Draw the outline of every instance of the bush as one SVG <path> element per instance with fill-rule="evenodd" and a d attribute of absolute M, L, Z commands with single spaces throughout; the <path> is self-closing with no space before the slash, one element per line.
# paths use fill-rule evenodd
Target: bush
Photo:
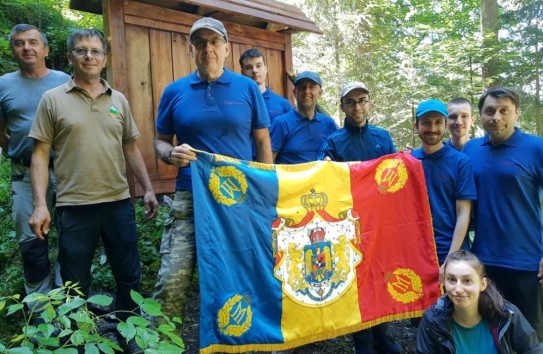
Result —
<path fill-rule="evenodd" d="M 9 345 L 0 342 L 0 353 L 51 353 L 54 349 L 55 353 L 77 354 L 79 349 L 85 349 L 85 353 L 113 353 L 122 349 L 117 342 L 98 332 L 98 323 L 103 317 L 115 314 L 115 312 L 100 316 L 95 314 L 89 310 L 89 305 L 100 306 L 109 306 L 112 301 L 111 297 L 103 295 L 95 295 L 85 300 L 76 285 L 68 282 L 61 288 L 54 289 L 46 295 L 36 293 L 26 296 L 21 302 L 19 294 L 0 298 L 0 313 L 5 311 L 4 318 L 17 314 L 24 318 L 24 323 L 17 333 L 11 336 Z M 153 300 L 142 297 L 139 293 L 132 291 L 130 295 L 139 307 L 141 314 L 132 311 L 126 321 L 119 321 L 115 328 L 126 342 L 134 341 L 141 350 L 148 354 L 161 353 L 181 353 L 185 350 L 183 341 L 176 333 L 176 327 L 182 322 L 178 317 L 171 319 L 160 312 L 160 305 Z M 35 320 L 35 308 L 44 304 L 46 308 L 39 314 L 39 321 Z M 143 316 L 151 317 L 159 321 L 159 325 Z M 27 310 L 28 306 L 35 305 Z"/>

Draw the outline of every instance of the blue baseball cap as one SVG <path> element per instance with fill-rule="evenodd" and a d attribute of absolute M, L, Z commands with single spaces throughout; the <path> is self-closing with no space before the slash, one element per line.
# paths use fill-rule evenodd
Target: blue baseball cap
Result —
<path fill-rule="evenodd" d="M 416 117 L 417 119 L 424 115 L 425 114 L 431 112 L 436 112 L 442 115 L 446 118 L 448 117 L 447 108 L 444 102 L 434 99 L 431 99 L 424 101 L 419 104 L 416 111 Z"/>
<path fill-rule="evenodd" d="M 295 87 L 301 80 L 306 79 L 313 81 L 322 87 L 322 81 L 319 75 L 315 72 L 307 71 L 305 71 L 299 74 L 298 74 L 294 82 Z"/>

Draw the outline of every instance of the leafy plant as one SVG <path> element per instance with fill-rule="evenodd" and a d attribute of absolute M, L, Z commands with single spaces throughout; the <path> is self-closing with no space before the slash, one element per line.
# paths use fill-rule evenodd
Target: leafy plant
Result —
<path fill-rule="evenodd" d="M 85 300 L 76 284 L 68 282 L 62 287 L 52 290 L 46 295 L 35 293 L 27 296 L 21 300 L 20 295 L 16 295 L 0 298 L 0 313 L 6 312 L 2 317 L 7 317 L 18 313 L 24 317 L 24 324 L 18 333 L 12 337 L 9 344 L 0 343 L 0 353 L 44 353 L 77 354 L 79 349 L 84 349 L 86 353 L 106 353 L 111 354 L 122 349 L 117 342 L 99 333 L 98 324 L 104 317 L 117 314 L 115 312 L 102 315 L 97 315 L 88 309 L 90 304 L 105 307 L 111 304 L 113 298 L 103 295 L 95 295 Z M 184 342 L 176 333 L 176 328 L 182 321 L 177 317 L 170 319 L 161 312 L 160 305 L 154 300 L 145 298 L 133 290 L 130 295 L 138 306 L 141 314 L 132 311 L 126 321 L 121 321 L 115 326 L 118 332 L 126 342 L 134 341 L 141 350 L 148 354 L 169 353 L 182 353 L 184 349 Z M 45 305 L 43 310 L 37 317 L 35 311 L 36 307 Z"/>

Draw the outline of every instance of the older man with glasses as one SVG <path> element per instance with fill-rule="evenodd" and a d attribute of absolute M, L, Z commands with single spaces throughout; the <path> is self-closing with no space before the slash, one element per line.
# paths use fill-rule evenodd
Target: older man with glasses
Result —
<path fill-rule="evenodd" d="M 225 59 L 230 55 L 231 49 L 226 29 L 220 21 L 207 17 L 196 20 L 189 33 L 190 51 L 195 61 L 197 70 L 191 74 L 172 83 L 165 88 L 160 101 L 156 125 L 155 152 L 162 161 L 179 168 L 176 183 L 176 190 L 169 218 L 166 220 L 160 250 L 162 259 L 154 296 L 162 305 L 162 312 L 170 317 L 183 315 L 187 292 L 191 284 L 195 268 L 196 256 L 196 247 L 190 162 L 197 159 L 193 148 L 245 160 L 252 160 L 253 154 L 252 142 L 254 138 L 256 152 L 256 160 L 265 163 L 272 163 L 272 158 L 268 128 L 270 123 L 267 109 L 257 84 L 251 79 L 232 72 L 224 67 Z"/>

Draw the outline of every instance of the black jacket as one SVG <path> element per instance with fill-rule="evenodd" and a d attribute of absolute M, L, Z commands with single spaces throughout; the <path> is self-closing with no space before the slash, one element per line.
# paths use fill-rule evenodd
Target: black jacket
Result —
<path fill-rule="evenodd" d="M 499 343 L 499 354 L 505 354 L 513 353 L 524 354 L 543 354 L 543 345 L 538 339 L 535 331 L 515 305 L 505 301 L 504 309 L 509 315 L 506 317 L 493 318 L 490 322 L 492 332 L 495 342 Z M 446 294 L 438 299 L 437 303 L 425 311 L 417 331 L 417 352 L 421 354 L 455 354 L 456 351 L 451 331 L 452 325 L 452 316 L 453 304 Z"/>

